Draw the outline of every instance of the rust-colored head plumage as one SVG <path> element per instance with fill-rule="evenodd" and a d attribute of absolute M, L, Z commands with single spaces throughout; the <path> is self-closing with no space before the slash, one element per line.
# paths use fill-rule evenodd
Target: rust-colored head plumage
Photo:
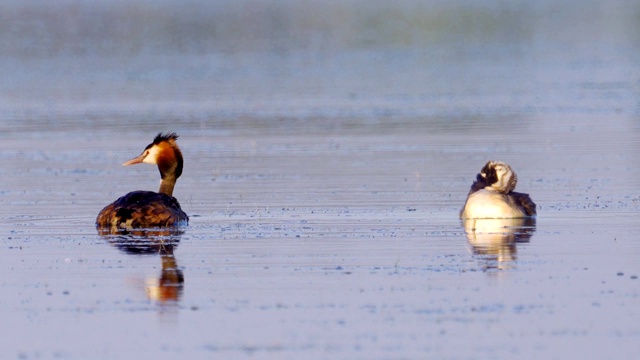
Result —
<path fill-rule="evenodd" d="M 175 133 L 159 133 L 154 139 L 152 143 L 146 146 L 141 155 L 122 164 L 125 166 L 141 163 L 156 164 L 160 172 L 162 181 L 159 191 L 171 196 L 176 179 L 181 176 L 183 168 L 183 158 L 180 150 L 176 142 L 178 135 Z"/>
<path fill-rule="evenodd" d="M 152 148 L 155 147 L 160 148 L 155 155 L 155 162 L 158 166 L 162 179 L 169 177 L 173 177 L 176 179 L 181 176 L 183 168 L 183 158 L 180 150 L 176 142 L 178 135 L 175 133 L 159 133 L 154 139 L 153 143 L 148 146 Z"/>

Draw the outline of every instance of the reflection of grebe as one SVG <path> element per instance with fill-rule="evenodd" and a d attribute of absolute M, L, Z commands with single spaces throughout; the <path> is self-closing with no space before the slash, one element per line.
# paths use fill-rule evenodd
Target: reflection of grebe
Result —
<path fill-rule="evenodd" d="M 517 176 L 506 163 L 497 161 L 489 161 L 477 176 L 475 181 L 472 185 L 464 206 L 460 214 L 460 218 L 465 219 L 496 218 L 520 218 L 536 216 L 536 205 L 531 199 L 528 194 L 514 192 L 517 181 Z"/>
<path fill-rule="evenodd" d="M 182 270 L 178 267 L 174 252 L 180 242 L 180 238 L 183 232 L 179 227 L 168 228 L 120 230 L 108 228 L 104 229 L 98 229 L 98 233 L 112 245 L 129 254 L 137 256 L 159 254 L 161 258 L 162 270 L 159 278 L 150 278 L 143 282 L 149 299 L 158 301 L 161 303 L 166 303 L 179 300 L 183 291 L 184 285 L 184 276 Z"/>
<path fill-rule="evenodd" d="M 172 253 L 166 254 L 161 253 L 162 267 L 160 279 L 150 278 L 146 280 L 145 285 L 147 296 L 152 300 L 162 302 L 175 301 L 179 300 L 183 291 L 184 283 L 184 275 L 178 266 L 175 258 Z"/>
<path fill-rule="evenodd" d="M 161 177 L 159 193 L 148 191 L 133 191 L 121 197 L 111 204 L 106 206 L 97 216 L 96 225 L 100 228 L 130 229 L 135 228 L 169 227 L 188 223 L 188 217 L 182 210 L 178 202 L 172 195 L 175 184 L 183 169 L 183 160 L 181 152 L 176 143 L 178 136 L 174 133 L 160 134 L 155 137 L 152 143 L 147 146 L 141 155 L 124 163 L 124 166 L 141 163 L 157 164 Z"/>

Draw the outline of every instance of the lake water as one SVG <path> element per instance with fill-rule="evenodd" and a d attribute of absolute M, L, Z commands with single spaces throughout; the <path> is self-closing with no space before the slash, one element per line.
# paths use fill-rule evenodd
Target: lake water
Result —
<path fill-rule="evenodd" d="M 207 3 L 67 1 L 33 1 L 0 4 L 0 150 L 0 272 L 0 315 L 5 322 L 0 349 L 1 358 L 247 358 L 310 359 L 635 358 L 640 350 L 640 193 L 640 51 L 637 21 L 640 7 L 626 2 L 589 2 L 578 12 L 575 4 L 438 1 L 427 5 L 420 2 L 349 1 L 337 3 L 250 0 Z M 177 131 L 186 166 L 174 192 L 191 221 L 182 232 L 123 240 L 97 234 L 93 221 L 102 207 L 131 190 L 157 190 L 159 173 L 152 165 L 120 166 L 136 155 L 161 131 Z M 476 174 L 488 159 L 507 161 L 518 174 L 518 191 L 529 193 L 539 208 L 534 224 L 481 224 L 495 231 L 467 232 L 457 216 Z"/>

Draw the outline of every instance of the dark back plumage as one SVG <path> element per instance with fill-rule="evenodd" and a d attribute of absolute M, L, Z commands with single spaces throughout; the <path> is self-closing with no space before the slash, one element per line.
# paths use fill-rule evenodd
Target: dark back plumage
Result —
<path fill-rule="evenodd" d="M 189 218 L 182 210 L 179 203 L 176 199 L 165 194 L 148 191 L 133 191 L 121 197 L 114 202 L 103 209 L 99 214 L 96 220 L 97 227 L 108 227 L 122 229 L 164 227 L 170 227 L 188 223 Z"/>

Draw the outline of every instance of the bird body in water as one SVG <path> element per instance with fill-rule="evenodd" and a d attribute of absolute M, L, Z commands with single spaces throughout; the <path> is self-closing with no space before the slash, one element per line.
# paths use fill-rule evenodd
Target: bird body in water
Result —
<path fill-rule="evenodd" d="M 141 163 L 156 164 L 161 174 L 161 180 L 159 192 L 145 191 L 133 191 L 121 197 L 101 210 L 96 219 L 96 226 L 101 229 L 122 230 L 146 228 L 171 227 L 188 224 L 188 217 L 182 210 L 178 201 L 172 195 L 176 181 L 182 173 L 183 165 L 183 158 L 180 150 L 176 143 L 178 136 L 174 133 L 160 133 L 154 139 L 144 150 L 141 155 L 122 164 L 126 166 Z"/>
<path fill-rule="evenodd" d="M 509 165 L 503 162 L 497 161 L 489 161 L 476 176 L 476 180 L 472 185 L 464 206 L 460 213 L 460 219 L 485 218 L 519 218 L 532 217 L 536 215 L 536 204 L 533 202 L 528 194 L 520 193 L 513 191 L 517 183 L 517 177 Z"/>

